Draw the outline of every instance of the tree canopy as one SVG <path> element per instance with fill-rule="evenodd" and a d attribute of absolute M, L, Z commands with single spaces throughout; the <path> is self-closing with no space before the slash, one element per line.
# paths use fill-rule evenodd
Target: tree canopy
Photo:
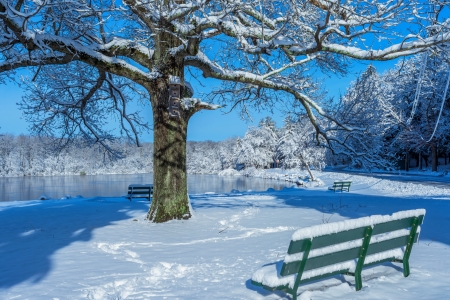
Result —
<path fill-rule="evenodd" d="M 316 140 L 324 146 L 333 148 L 333 144 L 340 145 L 353 155 L 362 155 L 337 137 L 335 131 L 358 131 L 359 127 L 346 124 L 320 105 L 317 86 L 311 78 L 310 70 L 315 68 L 344 75 L 349 58 L 364 60 L 388 60 L 417 53 L 450 40 L 449 24 L 445 14 L 447 1 L 391 0 L 364 1 L 314 0 L 125 0 L 121 1 L 13 0 L 0 0 L 0 81 L 19 68 L 32 67 L 35 74 L 27 86 L 31 93 L 26 97 L 23 108 L 37 133 L 62 136 L 68 138 L 80 135 L 107 147 L 112 135 L 104 127 L 107 116 L 115 115 L 124 134 L 139 143 L 139 131 L 150 127 L 142 117 L 128 110 L 128 103 L 137 98 L 150 102 L 153 108 L 155 195 L 148 218 L 157 222 L 190 217 L 186 183 L 186 135 L 189 118 L 199 110 L 218 107 L 193 97 L 193 91 L 185 76 L 185 70 L 189 67 L 199 71 L 202 76 L 219 79 L 227 83 L 216 94 L 232 102 L 232 107 L 254 105 L 261 107 L 287 98 L 303 109 L 315 129 Z M 170 99 L 169 88 L 174 81 L 181 84 L 180 114 L 175 118 L 169 113 Z M 329 122 L 317 122 L 322 117 Z"/>

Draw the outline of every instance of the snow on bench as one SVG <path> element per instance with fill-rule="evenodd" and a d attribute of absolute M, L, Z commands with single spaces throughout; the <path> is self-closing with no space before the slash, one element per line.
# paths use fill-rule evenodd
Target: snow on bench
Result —
<path fill-rule="evenodd" d="M 355 276 L 355 285 L 358 292 L 362 287 L 361 271 L 363 267 L 381 263 L 386 261 L 403 263 L 403 271 L 405 278 L 410 274 L 409 259 L 413 243 L 417 242 L 425 213 L 424 208 L 416 210 L 401 211 L 390 215 L 377 215 L 325 224 L 299 229 L 294 233 L 284 260 L 264 266 L 253 274 L 251 283 L 269 290 L 283 290 L 293 295 L 293 299 L 297 300 L 297 290 L 300 284 L 339 274 Z"/>

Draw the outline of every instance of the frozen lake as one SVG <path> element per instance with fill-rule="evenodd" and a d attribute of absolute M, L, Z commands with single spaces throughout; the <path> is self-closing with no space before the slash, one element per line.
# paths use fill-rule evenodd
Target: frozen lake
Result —
<path fill-rule="evenodd" d="M 0 178 L 0 201 L 14 201 L 39 199 L 43 195 L 56 199 L 69 195 L 73 197 L 80 195 L 84 197 L 93 197 L 97 196 L 106 197 L 116 197 L 126 195 L 129 184 L 145 184 L 153 182 L 153 173 L 147 174 L 119 174 L 115 175 L 57 176 L 27 177 L 22 177 Z M 233 177 L 220 177 L 216 175 L 188 175 L 188 193 L 195 194 L 210 192 L 221 193 L 228 193 L 232 190 L 247 191 L 247 190 L 260 191 L 265 191 L 269 188 L 273 188 L 277 190 L 292 186 L 292 183 L 275 180 L 239 176 Z"/>

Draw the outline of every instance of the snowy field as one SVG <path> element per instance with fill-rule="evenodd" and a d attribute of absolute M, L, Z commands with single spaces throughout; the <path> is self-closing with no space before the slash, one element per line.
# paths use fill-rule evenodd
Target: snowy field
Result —
<path fill-rule="evenodd" d="M 397 211 L 422 208 L 427 210 L 419 242 L 413 248 L 410 260 L 411 275 L 404 279 L 401 265 L 388 263 L 363 270 L 363 289 L 356 293 L 353 277 L 337 276 L 300 287 L 301 299 L 448 299 L 450 292 L 450 190 L 408 183 L 402 183 L 359 176 L 328 172 L 317 175 L 326 185 L 315 187 L 286 189 L 281 191 L 254 192 L 250 191 L 221 194 L 210 193 L 189 195 L 195 212 L 192 220 L 153 224 L 144 220 L 149 204 L 145 199 L 129 201 L 123 198 L 81 198 L 41 201 L 0 202 L 0 299 L 292 299 L 282 291 L 273 293 L 252 285 L 250 281 L 253 273 L 262 266 L 284 259 L 293 232 L 300 228 L 376 214 L 391 214 Z M 326 189 L 335 180 L 353 180 L 350 193 L 336 193 Z"/>

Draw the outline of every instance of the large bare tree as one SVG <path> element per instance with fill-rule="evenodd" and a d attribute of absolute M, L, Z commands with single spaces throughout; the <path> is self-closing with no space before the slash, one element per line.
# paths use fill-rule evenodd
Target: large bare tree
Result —
<path fill-rule="evenodd" d="M 186 133 L 189 119 L 199 110 L 218 108 L 192 97 L 193 93 L 185 78 L 185 71 L 189 68 L 196 74 L 229 82 L 219 94 L 233 101 L 233 106 L 246 107 L 246 103 L 272 105 L 279 95 L 300 105 L 314 126 L 317 134 L 317 140 L 330 147 L 335 143 L 346 146 L 344 142 L 334 138 L 332 133 L 338 130 L 359 130 L 341 123 L 320 106 L 313 96 L 316 89 L 308 74 L 312 68 L 320 68 L 335 72 L 345 72 L 346 58 L 366 60 L 387 60 L 420 52 L 427 48 L 450 40 L 447 20 L 440 15 L 448 3 L 442 1 L 400 0 L 350 1 L 330 0 L 100 0 L 0 0 L 0 80 L 20 68 L 31 67 L 36 74 L 25 84 L 30 92 L 22 105 L 36 132 L 44 134 L 58 134 L 70 139 L 78 134 L 107 146 L 111 136 L 103 126 L 108 114 L 116 114 L 123 132 L 139 144 L 139 131 L 148 126 L 140 116 L 129 111 L 127 104 L 137 97 L 151 103 L 153 114 L 154 146 L 154 199 L 148 214 L 149 219 L 157 222 L 190 217 L 186 177 Z M 178 113 L 169 109 L 169 87 L 172 80 L 181 83 L 181 107 Z M 315 120 L 319 117 L 329 119 L 328 126 L 323 127 Z M 430 10 L 430 6 L 443 8 Z"/>

